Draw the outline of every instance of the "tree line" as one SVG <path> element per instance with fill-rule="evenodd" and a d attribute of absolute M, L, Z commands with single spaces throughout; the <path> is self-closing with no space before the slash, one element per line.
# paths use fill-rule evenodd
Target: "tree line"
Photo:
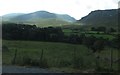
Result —
<path fill-rule="evenodd" d="M 91 31 L 103 32 L 107 34 L 108 34 L 116 32 L 118 32 L 114 29 L 116 28 L 107 28 L 103 26 L 99 26 L 101 27 L 91 27 Z"/>
<path fill-rule="evenodd" d="M 10 23 L 6 23 L 2 25 L 3 33 L 2 31 L 3 35 L 3 39 L 12 40 L 28 40 L 43 41 L 58 41 L 62 39 L 63 33 L 61 29 L 62 28 L 56 27 L 57 28 L 49 27 L 44 28 L 36 27 L 36 25 L 30 25 L 20 24 Z"/>
<path fill-rule="evenodd" d="M 94 36 L 86 36 L 85 34 L 75 35 L 77 34 L 72 34 L 68 36 L 66 35 L 64 35 L 64 33 L 60 27 L 45 27 L 41 28 L 36 26 L 37 25 L 18 24 L 14 23 L 13 23 L 3 23 L 2 28 L 3 29 L 2 34 L 2 38 L 8 40 L 25 40 L 40 41 L 55 42 L 61 42 L 75 44 L 80 44 L 84 45 L 95 52 L 99 50 L 101 50 L 106 46 L 115 47 L 113 48 L 118 48 L 119 46 L 118 47 L 118 42 L 117 42 L 119 38 L 119 37 L 114 38 L 116 39 L 111 40 L 103 38 L 104 37 L 97 38 Z"/>

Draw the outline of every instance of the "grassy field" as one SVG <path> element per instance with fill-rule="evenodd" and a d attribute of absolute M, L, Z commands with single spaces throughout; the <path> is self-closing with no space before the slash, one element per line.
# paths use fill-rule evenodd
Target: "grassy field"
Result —
<path fill-rule="evenodd" d="M 23 58 L 28 57 L 36 61 L 37 59 L 39 62 L 39 58 L 40 60 L 42 49 L 43 51 L 43 58 L 45 59 L 46 65 L 48 65 L 50 69 L 56 69 L 63 70 L 69 72 L 74 72 L 84 70 L 91 70 L 96 68 L 96 60 L 95 55 L 91 53 L 92 52 L 85 47 L 86 46 L 81 45 L 77 45 L 62 43 L 46 42 L 27 41 L 13 41 L 3 40 L 3 45 L 7 46 L 9 50 L 10 51 L 3 51 L 3 65 L 12 65 L 12 63 L 11 63 L 14 57 L 15 50 L 17 50 L 16 63 L 16 65 L 20 65 L 24 62 L 23 59 Z M 108 68 L 110 68 L 110 61 L 108 60 L 103 60 L 103 58 L 110 58 L 110 52 L 111 48 L 105 48 L 105 50 L 100 53 L 100 56 L 101 58 L 99 63 L 101 67 Z M 118 52 L 117 50 L 113 49 L 112 48 L 113 52 L 113 59 L 116 60 Z M 116 70 L 118 65 L 115 62 L 113 65 L 114 70 L 115 68 Z"/>
<path fill-rule="evenodd" d="M 92 36 L 90 35 L 100 38 L 98 37 L 102 37 L 106 39 L 107 38 L 111 40 L 115 38 L 115 36 L 108 34 L 104 34 L 103 32 L 99 32 L 99 34 L 95 31 L 85 31 L 87 32 L 83 31 L 75 30 L 67 29 L 63 29 L 64 34 L 70 36 L 68 35 L 74 34 L 78 35 L 85 34 L 87 36 Z M 115 34 L 115 33 L 114 32 L 114 34 Z"/>
<path fill-rule="evenodd" d="M 34 19 L 33 17 L 33 19 L 31 18 L 30 20 L 26 21 L 20 21 L 19 23 L 27 24 L 32 25 L 36 25 L 38 27 L 49 27 L 50 26 L 55 27 L 59 27 L 60 26 L 72 24 L 71 22 L 63 21 L 65 20 L 51 18 L 49 19 L 42 19 L 38 18 Z M 14 23 L 18 23 L 18 21 L 10 21 L 11 24 L 11 22 Z M 6 24 L 6 21 L 5 22 Z M 9 21 L 8 20 L 8 22 L 9 22 Z"/>

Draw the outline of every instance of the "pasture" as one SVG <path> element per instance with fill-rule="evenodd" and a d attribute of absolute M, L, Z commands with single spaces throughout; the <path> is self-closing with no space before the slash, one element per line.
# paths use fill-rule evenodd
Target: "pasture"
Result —
<path fill-rule="evenodd" d="M 93 36 L 98 37 L 96 38 L 102 37 L 106 39 L 110 39 L 111 40 L 115 38 L 115 34 L 117 33 L 108 34 L 104 34 L 103 32 L 89 31 L 83 31 L 77 30 L 67 29 L 63 29 L 64 34 L 68 36 L 72 34 L 78 35 L 85 34 L 87 36 Z"/>
<path fill-rule="evenodd" d="M 99 65 L 104 71 L 104 69 L 108 69 L 111 68 L 110 57 L 111 59 L 110 53 L 112 49 L 113 53 L 113 63 L 118 57 L 118 50 L 106 47 L 100 54 L 99 53 L 93 54 L 88 48 L 83 45 L 79 45 L 63 43 L 50 42 L 46 42 L 30 41 L 14 41 L 4 40 L 2 41 L 4 46 L 8 47 L 8 51 L 3 51 L 3 65 L 12 65 L 12 62 L 14 58 L 15 52 L 16 49 L 17 51 L 15 60 L 15 64 L 14 65 L 24 66 L 33 66 L 42 67 L 35 64 L 39 64 L 41 60 L 41 56 L 42 54 L 43 64 L 44 68 L 54 69 L 63 70 L 67 72 L 74 72 L 78 71 L 79 72 L 87 70 L 95 70 Z M 114 62 L 112 66 L 113 69 L 116 70 L 118 69 L 118 63 Z M 36 61 L 34 65 L 29 64 L 29 62 L 30 60 L 32 61 Z M 97 55 L 101 56 L 100 57 L 99 63 L 97 59 L 96 59 L 96 55 Z M 28 62 L 28 64 L 25 63 Z M 97 65 L 95 64 L 98 63 Z M 27 59 L 31 59 L 29 60 Z M 26 61 L 27 60 L 29 61 Z"/>

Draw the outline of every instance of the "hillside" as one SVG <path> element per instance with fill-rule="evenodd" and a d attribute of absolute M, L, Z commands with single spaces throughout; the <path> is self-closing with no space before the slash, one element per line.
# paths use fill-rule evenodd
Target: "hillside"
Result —
<path fill-rule="evenodd" d="M 52 26 L 50 25 L 55 26 L 57 26 L 69 24 L 76 21 L 74 18 L 66 14 L 60 14 L 52 13 L 45 11 L 39 11 L 35 12 L 26 14 L 19 15 L 17 16 L 13 16 L 13 14 L 11 19 L 10 17 L 12 16 L 9 17 L 8 15 L 6 19 L 6 15 L 4 16 L 3 17 L 3 21 L 5 21 L 17 23 L 33 24 L 36 24 L 38 26 L 46 26 L 44 27 L 48 26 Z"/>
<path fill-rule="evenodd" d="M 46 19 L 41 19 L 37 18 L 35 19 L 31 19 L 28 21 L 23 21 L 20 23 L 29 24 L 34 24 L 40 27 L 44 27 L 53 26 L 59 26 L 71 24 L 70 22 L 67 22 L 63 20 L 59 19 L 52 18 Z"/>
<path fill-rule="evenodd" d="M 82 18 L 79 20 L 78 21 L 78 22 L 83 24 L 84 25 L 88 25 L 101 26 L 107 26 L 116 27 L 118 22 L 118 17 L 117 19 L 118 15 L 118 9 L 112 9 L 110 10 L 99 10 L 93 11 L 86 16 Z"/>
<path fill-rule="evenodd" d="M 8 21 L 12 18 L 25 14 L 23 13 L 11 13 L 9 14 L 3 15 L 2 18 L 4 21 Z"/>

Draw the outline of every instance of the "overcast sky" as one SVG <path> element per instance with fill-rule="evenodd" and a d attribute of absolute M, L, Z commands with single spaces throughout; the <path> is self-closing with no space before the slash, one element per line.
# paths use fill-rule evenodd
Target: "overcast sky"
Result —
<path fill-rule="evenodd" d="M 55 13 L 62 14 L 67 14 L 77 19 L 79 19 L 84 16 L 85 16 L 92 11 L 97 10 L 112 9 L 117 9 L 118 7 L 118 1 L 120 0 L 0 0 L 0 16 L 5 14 L 12 13 L 28 13 L 37 11 L 44 10 Z"/>

